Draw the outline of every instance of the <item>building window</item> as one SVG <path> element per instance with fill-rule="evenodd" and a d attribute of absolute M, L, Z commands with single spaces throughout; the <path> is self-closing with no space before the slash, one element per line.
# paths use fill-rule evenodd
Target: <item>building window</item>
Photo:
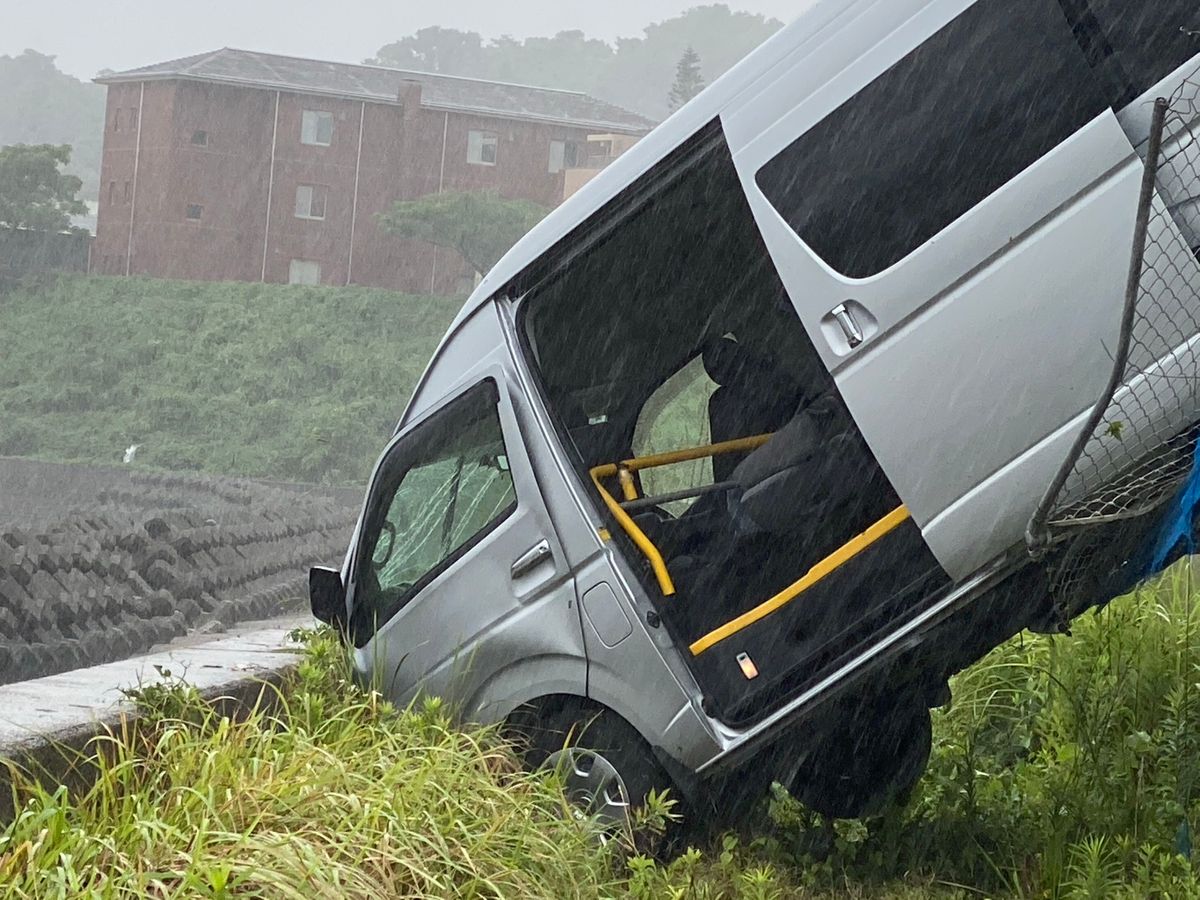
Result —
<path fill-rule="evenodd" d="M 109 205 L 115 205 L 116 199 L 116 182 L 110 180 L 108 192 L 108 201 Z"/>
<path fill-rule="evenodd" d="M 550 142 L 549 169 L 550 174 L 557 173 L 567 168 L 575 168 L 579 163 L 580 151 L 579 144 L 573 141 L 555 140 Z"/>
<path fill-rule="evenodd" d="M 138 109 L 132 106 L 129 110 L 129 114 L 128 121 L 130 130 L 136 130 L 138 123 Z"/>
<path fill-rule="evenodd" d="M 115 108 L 112 125 L 112 130 L 115 134 L 121 131 L 121 108 Z"/>
<path fill-rule="evenodd" d="M 208 132 L 205 130 L 195 130 L 192 135 L 190 144 L 201 147 L 207 147 L 209 142 L 208 137 Z"/>
<path fill-rule="evenodd" d="M 299 185 L 296 192 L 295 207 L 295 216 L 302 219 L 323 220 L 326 212 L 327 190 L 326 186 L 308 185 Z"/>
<path fill-rule="evenodd" d="M 498 138 L 495 132 L 490 132 L 471 130 L 468 135 L 468 163 L 482 165 L 495 165 L 497 161 L 497 154 Z"/>
<path fill-rule="evenodd" d="M 132 199 L 132 186 L 131 181 L 124 181 L 124 200 L 126 204 L 131 203 Z"/>
<path fill-rule="evenodd" d="M 289 266 L 289 284 L 306 285 L 315 285 L 320 284 L 321 276 L 321 267 L 319 262 L 308 260 L 292 259 Z"/>
<path fill-rule="evenodd" d="M 203 213 L 203 206 L 196 204 L 188 204 L 186 208 L 186 218 L 191 221 L 200 221 Z"/>
<path fill-rule="evenodd" d="M 329 146 L 332 141 L 333 128 L 334 122 L 332 114 L 324 111 L 304 110 L 302 114 L 301 142 L 306 145 L 323 146 Z"/>

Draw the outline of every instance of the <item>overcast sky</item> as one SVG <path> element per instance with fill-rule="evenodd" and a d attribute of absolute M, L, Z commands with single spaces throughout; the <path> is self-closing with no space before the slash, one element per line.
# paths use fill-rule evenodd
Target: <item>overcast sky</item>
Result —
<path fill-rule="evenodd" d="M 82 78 L 92 78 L 100 69 L 126 69 L 226 46 L 353 62 L 371 56 L 382 45 L 430 24 L 476 31 L 487 37 L 510 34 L 517 38 L 574 29 L 605 39 L 640 34 L 643 25 L 670 17 L 707 0 L 344 0 L 60 0 L 51 6 L 25 0 L 0 0 L 0 55 L 17 54 L 28 48 L 57 57 L 60 69 Z M 764 14 L 788 22 L 807 0 L 727 0 L 730 8 Z"/>

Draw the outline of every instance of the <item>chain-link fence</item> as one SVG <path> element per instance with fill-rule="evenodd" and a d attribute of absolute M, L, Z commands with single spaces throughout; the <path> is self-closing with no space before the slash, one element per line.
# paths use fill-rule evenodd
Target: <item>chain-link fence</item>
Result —
<path fill-rule="evenodd" d="M 1137 218 L 1125 307 L 1110 380 L 1068 457 L 1030 523 L 1028 539 L 1035 552 L 1073 533 L 1077 527 L 1133 518 L 1155 509 L 1176 492 L 1193 468 L 1200 414 L 1200 197 L 1200 72 L 1185 81 L 1171 97 L 1155 103 Z"/>

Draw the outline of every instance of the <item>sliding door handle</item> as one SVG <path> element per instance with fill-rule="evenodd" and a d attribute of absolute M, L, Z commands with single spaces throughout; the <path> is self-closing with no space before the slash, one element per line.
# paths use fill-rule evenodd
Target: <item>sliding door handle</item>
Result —
<path fill-rule="evenodd" d="M 543 539 L 538 543 L 520 556 L 511 566 L 511 574 L 514 579 L 524 576 L 552 557 L 552 552 L 548 540 Z"/>
<path fill-rule="evenodd" d="M 865 335 L 854 314 L 846 304 L 841 304 L 830 311 L 840 327 L 848 345 L 852 349 L 861 345 L 865 339 Z"/>

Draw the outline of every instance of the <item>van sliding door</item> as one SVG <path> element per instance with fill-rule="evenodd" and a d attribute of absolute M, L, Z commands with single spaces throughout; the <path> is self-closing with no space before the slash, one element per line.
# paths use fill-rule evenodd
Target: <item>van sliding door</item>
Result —
<path fill-rule="evenodd" d="M 1025 523 L 1070 446 L 1073 429 L 1106 383 L 1117 333 L 1140 177 L 1138 162 L 1057 0 L 889 0 L 847 9 L 775 71 L 773 80 L 724 118 L 736 161 L 759 225 L 797 311 L 820 350 L 863 434 L 942 565 L 953 577 L 964 577 L 1022 539 Z"/>

